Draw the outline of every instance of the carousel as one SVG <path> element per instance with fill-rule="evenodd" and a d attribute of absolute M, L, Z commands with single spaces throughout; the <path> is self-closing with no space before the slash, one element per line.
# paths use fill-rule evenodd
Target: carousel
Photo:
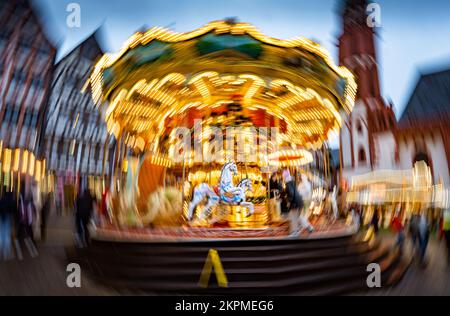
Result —
<path fill-rule="evenodd" d="M 335 66 L 328 55 L 318 44 L 303 38 L 280 40 L 266 36 L 249 24 L 229 20 L 214 22 L 188 33 L 177 33 L 159 28 L 134 34 L 117 54 L 106 54 L 96 65 L 90 81 L 91 90 L 110 132 L 118 140 L 113 158 L 114 170 L 107 200 L 108 215 L 97 226 L 89 247 L 66 249 L 68 262 L 78 262 L 98 281 L 119 291 L 157 294 L 310 295 L 327 295 L 367 289 L 367 264 L 375 262 L 383 267 L 383 285 L 394 285 L 404 273 L 408 265 L 401 255 L 364 232 L 357 234 L 358 226 L 339 216 L 333 193 L 329 195 L 327 173 L 320 174 L 318 153 L 330 134 L 338 130 L 353 106 L 356 88 L 354 78 L 347 69 Z M 302 214 L 287 218 L 276 213 L 276 190 L 295 192 L 292 188 L 294 178 L 305 203 Z M 302 223 L 309 221 L 314 227 L 306 232 L 291 233 L 290 226 L 296 217 Z M 280 189 L 280 179 L 287 186 Z"/>
<path fill-rule="evenodd" d="M 107 124 L 108 132 L 116 138 L 117 146 L 113 157 L 114 171 L 109 188 L 108 203 L 108 215 L 97 228 L 97 237 L 173 238 L 269 238 L 286 236 L 288 232 L 286 221 L 275 215 L 269 206 L 270 176 L 287 169 L 304 183 L 310 181 L 309 165 L 313 160 L 313 152 L 320 149 L 332 133 L 338 132 L 343 121 L 353 108 L 357 85 L 350 71 L 334 64 L 329 55 L 319 44 L 301 37 L 285 40 L 267 37 L 250 24 L 227 20 L 213 22 L 192 32 L 178 33 L 158 27 L 134 34 L 117 53 L 104 55 L 95 66 L 89 82 L 93 97 Z M 312 197 L 303 197 L 308 202 Z"/>

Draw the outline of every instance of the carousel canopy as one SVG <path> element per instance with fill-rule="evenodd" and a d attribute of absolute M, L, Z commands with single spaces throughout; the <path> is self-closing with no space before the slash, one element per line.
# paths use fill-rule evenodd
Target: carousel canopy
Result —
<path fill-rule="evenodd" d="M 129 39 L 118 53 L 104 55 L 95 67 L 90 82 L 94 99 L 103 109 L 109 132 L 125 137 L 127 144 L 141 150 L 155 149 L 167 126 L 167 122 L 192 110 L 202 116 L 205 112 L 231 102 L 233 94 L 242 96 L 242 106 L 247 113 L 262 113 L 284 126 L 283 134 L 290 142 L 312 149 L 320 147 L 330 131 L 335 131 L 340 128 L 343 117 L 351 112 L 354 102 L 356 85 L 352 74 L 344 67 L 337 67 L 323 48 L 310 40 L 303 38 L 280 40 L 266 36 L 250 24 L 231 21 L 216 21 L 191 32 L 179 33 L 160 28 L 153 28 L 144 33 L 138 32 Z"/>

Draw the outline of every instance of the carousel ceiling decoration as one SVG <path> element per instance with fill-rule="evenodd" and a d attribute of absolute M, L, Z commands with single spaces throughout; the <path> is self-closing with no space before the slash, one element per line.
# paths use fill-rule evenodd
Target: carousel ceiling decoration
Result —
<path fill-rule="evenodd" d="M 278 167 L 285 167 L 302 166 L 313 162 L 313 155 L 308 151 L 303 149 L 283 148 L 269 155 L 270 165 Z"/>
<path fill-rule="evenodd" d="M 242 95 L 242 106 L 247 114 L 261 113 L 278 119 L 285 124 L 284 138 L 294 144 L 311 149 L 319 148 L 330 132 L 339 130 L 344 118 L 353 108 L 356 91 L 356 85 L 352 74 L 344 67 L 337 67 L 323 48 L 310 40 L 303 38 L 280 40 L 266 36 L 250 24 L 227 21 L 216 21 L 192 32 L 178 33 L 160 28 L 153 28 L 144 33 L 138 32 L 129 39 L 118 53 L 104 55 L 95 67 L 90 79 L 93 98 L 103 109 L 109 132 L 118 137 L 123 137 L 128 145 L 142 151 L 157 150 L 161 138 L 166 132 L 167 122 L 181 116 L 194 108 L 199 118 L 206 118 L 212 109 L 231 102 L 231 95 Z"/>

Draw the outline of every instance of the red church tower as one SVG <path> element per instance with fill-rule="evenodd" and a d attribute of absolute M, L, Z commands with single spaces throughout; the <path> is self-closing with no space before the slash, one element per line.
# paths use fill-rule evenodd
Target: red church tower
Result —
<path fill-rule="evenodd" d="M 342 169 L 352 174 L 357 174 L 373 170 L 377 163 L 377 149 L 374 134 L 389 130 L 395 129 L 396 121 L 392 106 L 387 106 L 382 97 L 379 78 L 375 39 L 376 35 L 374 27 L 369 26 L 367 10 L 368 0 L 342 0 L 340 11 L 342 18 L 342 33 L 339 37 L 339 61 L 341 65 L 345 66 L 353 72 L 356 78 L 358 89 L 354 110 L 343 126 L 340 134 L 341 160 Z"/>

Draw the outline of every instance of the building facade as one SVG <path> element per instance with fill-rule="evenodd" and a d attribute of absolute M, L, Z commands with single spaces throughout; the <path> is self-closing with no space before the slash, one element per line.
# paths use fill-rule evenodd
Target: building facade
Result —
<path fill-rule="evenodd" d="M 86 180 L 92 181 L 107 177 L 110 172 L 110 162 L 113 156 L 114 139 L 107 132 L 105 123 L 98 108 L 94 104 L 87 83 L 93 67 L 103 53 L 97 39 L 99 33 L 94 33 L 56 64 L 52 84 L 52 92 L 46 119 L 45 139 L 43 144 L 48 170 L 54 177 L 56 186 L 61 188 L 69 184 L 86 184 Z"/>
<path fill-rule="evenodd" d="M 374 28 L 367 25 L 367 0 L 346 0 L 342 8 L 342 33 L 339 39 L 339 54 L 340 64 L 346 66 L 354 72 L 358 85 L 357 98 L 354 109 L 351 115 L 342 127 L 340 135 L 340 158 L 342 173 L 342 179 L 351 185 L 352 177 L 369 173 L 378 170 L 404 170 L 413 169 L 416 162 L 425 161 L 430 168 L 434 185 L 440 183 L 448 187 L 450 183 L 449 171 L 450 153 L 449 139 L 450 129 L 444 125 L 449 118 L 450 108 L 450 72 L 446 71 L 421 76 L 401 118 L 397 121 L 391 104 L 387 104 L 382 97 L 380 87 L 376 49 L 376 36 Z"/>
<path fill-rule="evenodd" d="M 85 86 L 94 64 L 103 53 L 97 40 L 97 35 L 93 34 L 55 65 L 56 54 L 57 50 L 48 39 L 38 18 L 38 14 L 29 0 L 0 0 L 0 181 L 10 187 L 18 188 L 18 180 L 23 179 L 30 185 L 33 178 L 39 183 L 43 179 L 50 189 L 57 187 L 62 192 L 65 185 L 69 184 L 73 186 L 81 181 L 88 185 L 88 177 L 97 181 L 108 176 L 110 172 L 109 161 L 112 161 L 114 141 L 108 134 L 101 114 L 92 102 L 89 86 Z"/>
<path fill-rule="evenodd" d="M 450 183 L 450 128 L 447 126 L 450 119 L 450 69 L 449 69 L 421 75 L 401 117 L 398 122 L 395 132 L 395 138 L 399 154 L 398 164 L 400 168 L 405 169 L 410 168 L 412 163 L 421 160 L 425 161 L 430 168 L 434 183 L 442 183 L 448 187 Z"/>
<path fill-rule="evenodd" d="M 35 12 L 28 0 L 1 0 L 0 5 L 0 131 L 2 172 L 13 178 L 22 178 L 27 174 L 39 181 L 44 174 L 45 164 L 39 152 L 44 128 L 43 124 L 47 109 L 48 100 L 50 95 L 53 66 L 55 61 L 56 49 L 47 38 Z"/>

